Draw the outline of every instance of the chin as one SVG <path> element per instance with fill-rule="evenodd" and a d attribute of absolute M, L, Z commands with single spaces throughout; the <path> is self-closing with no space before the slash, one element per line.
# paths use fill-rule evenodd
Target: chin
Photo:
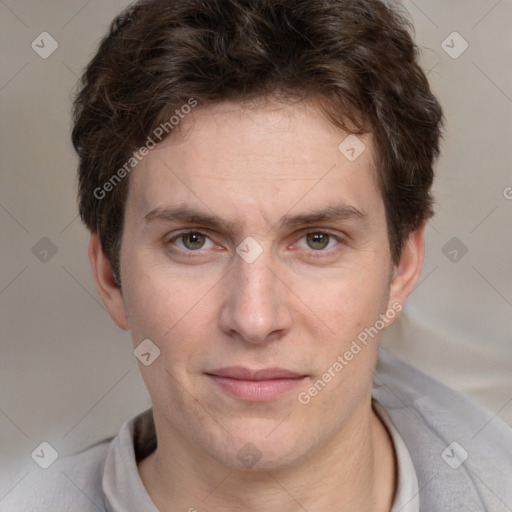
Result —
<path fill-rule="evenodd" d="M 307 448 L 306 444 L 308 437 L 304 435 L 304 439 L 300 439 L 298 434 L 279 425 L 279 421 L 246 422 L 242 425 L 231 425 L 226 429 L 231 432 L 236 432 L 236 437 L 227 437 L 221 442 L 217 453 L 212 453 L 212 445 L 208 447 L 211 455 L 228 467 L 238 470 L 259 471 L 274 471 L 287 468 L 297 463 Z M 296 449 L 300 446 L 301 450 Z"/>

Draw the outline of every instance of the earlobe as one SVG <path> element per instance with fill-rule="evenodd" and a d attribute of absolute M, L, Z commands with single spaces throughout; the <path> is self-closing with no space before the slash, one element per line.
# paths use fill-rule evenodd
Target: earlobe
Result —
<path fill-rule="evenodd" d="M 123 330 L 128 330 L 129 328 L 125 310 L 123 296 L 113 271 L 112 265 L 103 251 L 98 235 L 94 233 L 91 233 L 88 252 L 90 264 L 98 293 L 102 301 L 106 307 L 114 323 Z"/>
<path fill-rule="evenodd" d="M 410 293 L 414 290 L 422 270 L 424 255 L 424 238 L 425 224 L 424 224 L 412 232 L 411 232 L 403 248 L 400 260 L 393 268 L 393 275 L 390 288 L 388 308 L 392 308 L 398 304 L 402 307 Z"/>

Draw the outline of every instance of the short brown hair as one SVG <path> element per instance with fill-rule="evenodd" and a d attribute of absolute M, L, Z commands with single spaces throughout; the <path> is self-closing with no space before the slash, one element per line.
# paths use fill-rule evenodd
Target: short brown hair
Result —
<path fill-rule="evenodd" d="M 273 95 L 297 99 L 320 98 L 326 115 L 333 124 L 355 135 L 371 132 L 375 149 L 379 183 L 386 211 L 388 234 L 393 262 L 398 262 L 406 237 L 432 215 L 433 163 L 438 156 L 443 120 L 441 107 L 431 92 L 427 78 L 418 63 L 418 49 L 410 36 L 411 24 L 401 12 L 378 0 L 142 0 L 130 6 L 115 19 L 82 77 L 74 104 L 72 141 L 79 158 L 79 213 L 88 228 L 99 235 L 103 249 L 118 276 L 124 210 L 129 180 L 121 179 L 109 188 L 108 197 L 98 197 L 97 191 L 120 170 L 157 127 L 192 98 L 200 105 L 227 100 L 243 101 Z"/>

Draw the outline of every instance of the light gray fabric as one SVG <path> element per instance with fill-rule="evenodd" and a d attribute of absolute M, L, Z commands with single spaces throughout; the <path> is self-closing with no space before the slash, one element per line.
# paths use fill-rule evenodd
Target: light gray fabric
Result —
<path fill-rule="evenodd" d="M 105 504 L 107 512 L 159 512 L 147 492 L 138 473 L 134 444 L 139 446 L 140 452 L 140 460 L 151 453 L 156 447 L 156 440 L 154 436 L 154 426 L 151 408 L 132 420 L 125 423 L 121 429 L 120 433 L 114 440 L 109 448 L 102 482 L 105 499 Z"/>
<path fill-rule="evenodd" d="M 384 408 L 378 401 L 373 400 L 373 408 L 379 417 L 386 426 L 392 439 L 397 461 L 397 489 L 392 508 L 390 512 L 419 512 L 419 489 L 416 471 L 409 451 L 396 427 Z"/>
<path fill-rule="evenodd" d="M 146 445 L 141 450 L 142 457 L 147 455 L 156 448 L 155 441 L 151 436 L 154 428 L 150 409 L 125 424 L 117 437 L 110 446 L 105 467 L 102 485 L 105 495 L 105 502 L 108 512 L 137 511 L 158 512 L 145 490 L 138 474 L 134 453 L 134 440 L 140 446 L 146 441 Z M 419 512 L 417 497 L 418 491 L 418 485 L 414 468 L 411 457 L 399 433 L 384 409 L 380 404 L 374 402 L 374 407 L 390 432 L 394 445 L 398 461 L 399 484 L 393 507 L 390 512 Z"/>
<path fill-rule="evenodd" d="M 387 352 L 381 350 L 374 385 L 373 395 L 385 408 L 409 449 L 417 474 L 420 491 L 419 498 L 421 512 L 451 512 L 455 510 L 467 512 L 507 512 L 512 510 L 512 428 L 493 414 L 462 395 L 450 389 Z M 458 443 L 468 454 L 467 460 L 455 469 L 448 464 L 447 459 L 455 466 L 458 448 L 447 448 L 454 442 Z"/>
<path fill-rule="evenodd" d="M 461 395 L 447 388 L 388 353 L 381 351 L 375 376 L 374 397 L 392 420 L 387 423 L 399 456 L 399 475 L 405 471 L 404 454 L 408 454 L 416 468 L 421 512 L 452 512 L 456 510 L 467 512 L 504 512 L 512 510 L 512 429 L 492 414 Z M 156 442 L 152 426 L 150 409 L 124 424 L 117 438 L 107 440 L 76 454 L 59 458 L 48 470 L 36 468 L 0 502 L 0 512 L 51 512 L 68 510 L 75 512 L 157 512 L 138 475 L 133 442 L 141 446 L 142 456 L 153 450 Z M 407 496 L 411 490 L 402 490 L 408 479 L 399 479 L 401 487 L 396 496 Z M 410 512 L 405 503 L 399 511 Z M 459 465 L 466 451 L 469 457 Z M 405 453 L 399 442 L 408 449 Z"/>

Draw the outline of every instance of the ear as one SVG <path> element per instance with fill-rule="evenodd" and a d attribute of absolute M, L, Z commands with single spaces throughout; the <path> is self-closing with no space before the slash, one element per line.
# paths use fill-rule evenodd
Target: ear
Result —
<path fill-rule="evenodd" d="M 424 240 L 425 222 L 418 228 L 411 232 L 403 248 L 399 263 L 394 265 L 389 295 L 388 308 L 397 311 L 401 310 L 408 296 L 414 289 L 421 273 L 423 264 L 424 254 Z M 394 317 L 396 319 L 398 315 Z"/>
<path fill-rule="evenodd" d="M 102 301 L 106 307 L 114 323 L 123 330 L 129 329 L 122 293 L 121 289 L 116 285 L 112 266 L 102 249 L 101 243 L 97 234 L 91 233 L 88 254 L 97 290 Z"/>

